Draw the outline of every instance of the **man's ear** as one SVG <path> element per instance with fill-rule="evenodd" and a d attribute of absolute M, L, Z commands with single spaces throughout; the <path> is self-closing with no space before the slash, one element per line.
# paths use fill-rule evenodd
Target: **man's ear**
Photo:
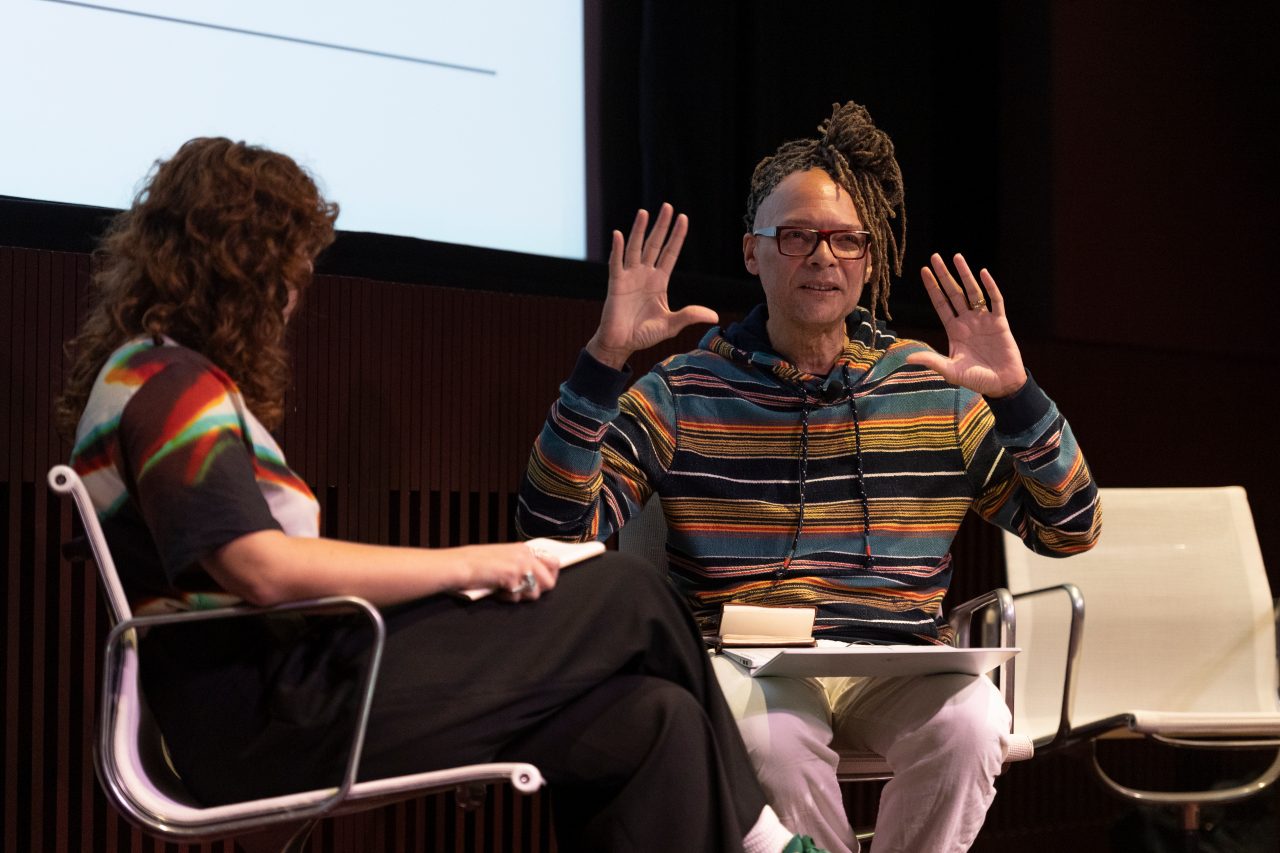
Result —
<path fill-rule="evenodd" d="M 757 238 L 749 232 L 744 234 L 743 241 L 743 250 L 744 264 L 748 272 L 754 275 L 759 275 L 759 267 L 755 254 L 757 242 Z"/>

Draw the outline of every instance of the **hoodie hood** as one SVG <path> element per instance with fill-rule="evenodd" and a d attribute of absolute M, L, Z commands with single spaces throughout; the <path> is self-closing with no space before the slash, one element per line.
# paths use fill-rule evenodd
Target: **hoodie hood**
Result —
<path fill-rule="evenodd" d="M 872 375 L 886 372 L 876 368 L 885 362 L 886 348 L 896 343 L 896 337 L 880 320 L 873 331 L 868 310 L 858 307 L 846 320 L 848 340 L 831 371 L 825 376 L 815 376 L 799 370 L 774 349 L 767 333 L 768 308 L 762 303 L 753 308 L 744 319 L 725 328 L 718 326 L 711 328 L 700 342 L 699 347 L 736 362 L 752 365 L 773 375 L 786 384 L 796 387 L 818 400 L 831 399 L 842 390 L 856 388 Z M 887 360 L 897 363 L 899 358 Z"/>

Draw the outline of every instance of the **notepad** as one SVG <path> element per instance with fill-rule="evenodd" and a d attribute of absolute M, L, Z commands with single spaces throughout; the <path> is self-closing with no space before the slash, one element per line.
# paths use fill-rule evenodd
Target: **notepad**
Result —
<path fill-rule="evenodd" d="M 523 543 L 539 557 L 550 556 L 558 558 L 562 569 L 568 566 L 598 555 L 605 551 L 605 544 L 599 541 L 581 542 L 566 542 L 545 538 L 536 538 Z M 453 592 L 456 595 L 473 601 L 488 596 L 497 590 L 491 587 L 458 590 Z"/>
<path fill-rule="evenodd" d="M 776 676 L 898 676 L 950 673 L 981 675 L 998 667 L 1020 651 L 1018 647 L 957 648 L 948 646 L 874 645 L 826 645 L 808 648 L 724 648 L 721 653 L 743 666 L 751 677 Z"/>
<path fill-rule="evenodd" d="M 722 611 L 719 640 L 720 646 L 775 647 L 801 647 L 814 645 L 813 630 L 816 614 L 815 607 L 770 607 L 735 604 L 725 604 Z"/>

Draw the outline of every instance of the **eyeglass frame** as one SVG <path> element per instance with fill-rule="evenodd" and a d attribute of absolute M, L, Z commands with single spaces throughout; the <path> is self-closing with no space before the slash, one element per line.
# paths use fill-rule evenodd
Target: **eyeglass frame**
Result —
<path fill-rule="evenodd" d="M 842 260 L 858 260 L 865 257 L 873 236 L 872 232 L 858 229 L 816 229 L 799 226 L 783 225 L 776 225 L 753 230 L 751 235 L 773 238 L 780 254 L 786 257 L 799 257 L 808 258 L 815 252 L 819 244 L 825 242 L 833 257 Z M 779 228 L 806 232 L 816 235 L 813 246 L 807 254 L 793 254 L 783 251 L 776 235 Z M 831 235 L 846 233 L 859 234 L 866 238 L 860 255 L 851 257 L 843 256 L 837 253 L 831 242 Z"/>

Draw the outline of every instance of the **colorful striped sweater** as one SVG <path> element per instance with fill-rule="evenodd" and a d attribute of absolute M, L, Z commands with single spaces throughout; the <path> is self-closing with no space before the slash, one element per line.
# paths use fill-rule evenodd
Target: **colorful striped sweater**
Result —
<path fill-rule="evenodd" d="M 904 359 L 927 344 L 898 338 L 881 326 L 874 349 L 867 314 L 861 308 L 850 319 L 851 338 L 828 377 L 801 373 L 771 349 L 765 328 L 766 308 L 759 306 L 740 324 L 711 330 L 694 351 L 667 359 L 622 393 L 629 374 L 603 366 L 584 352 L 551 411 L 531 454 L 516 513 L 521 535 L 604 540 L 638 512 L 653 493 L 660 496 L 667 523 L 670 574 L 705 628 L 713 628 L 723 602 L 816 606 L 818 636 L 904 643 L 946 642 L 950 635 L 940 609 L 953 570 L 949 547 L 968 509 L 1018 536 L 1036 552 L 1064 556 L 1089 549 L 1100 532 L 1101 512 L 1095 484 L 1066 421 L 1032 379 L 1012 397 L 990 401 Z"/>

